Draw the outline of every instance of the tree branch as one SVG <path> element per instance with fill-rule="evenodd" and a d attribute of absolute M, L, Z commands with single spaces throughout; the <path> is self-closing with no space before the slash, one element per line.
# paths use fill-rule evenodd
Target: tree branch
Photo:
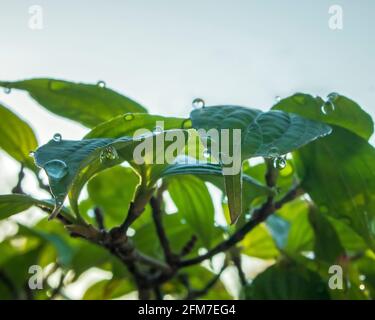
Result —
<path fill-rule="evenodd" d="M 160 207 L 160 199 L 153 197 L 150 199 L 150 203 L 152 210 L 152 214 L 157 233 L 165 258 L 166 262 L 170 265 L 174 265 L 176 262 L 176 257 L 172 252 L 162 221 L 162 213 Z"/>
<path fill-rule="evenodd" d="M 179 267 L 185 267 L 199 263 L 214 256 L 216 254 L 227 250 L 242 240 L 248 232 L 249 232 L 262 222 L 266 220 L 275 210 L 279 209 L 286 203 L 296 198 L 304 193 L 302 189 L 298 186 L 291 189 L 282 199 L 277 202 L 273 203 L 272 197 L 268 198 L 266 202 L 258 209 L 254 211 L 250 220 L 246 223 L 231 236 L 226 240 L 220 243 L 215 247 L 206 253 L 202 255 L 188 260 L 180 261 L 179 263 Z"/>
<path fill-rule="evenodd" d="M 103 213 L 101 209 L 99 207 L 95 207 L 94 210 L 94 214 L 97 225 L 100 231 L 104 231 L 105 230 L 104 219 Z"/>

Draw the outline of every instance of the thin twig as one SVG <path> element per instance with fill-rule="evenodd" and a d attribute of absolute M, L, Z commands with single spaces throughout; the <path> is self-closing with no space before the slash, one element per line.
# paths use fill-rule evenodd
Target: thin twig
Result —
<path fill-rule="evenodd" d="M 218 281 L 220 279 L 221 275 L 227 266 L 227 265 L 225 262 L 218 274 L 215 275 L 206 285 L 203 289 L 198 290 L 190 289 L 186 298 L 184 299 L 187 300 L 191 300 L 196 299 L 205 295 L 209 292 L 208 291 L 214 287 Z"/>
<path fill-rule="evenodd" d="M 104 216 L 102 211 L 99 207 L 95 207 L 94 210 L 94 214 L 97 225 L 100 231 L 104 231 L 105 229 L 104 220 Z"/>
<path fill-rule="evenodd" d="M 267 200 L 260 208 L 255 210 L 252 215 L 251 219 L 226 240 L 220 243 L 215 247 L 204 254 L 200 256 L 190 259 L 178 262 L 180 267 L 184 267 L 196 264 L 201 262 L 212 257 L 218 253 L 222 252 L 227 250 L 242 240 L 248 232 L 249 232 L 262 222 L 266 220 L 268 216 L 275 212 L 275 210 L 279 209 L 286 203 L 294 199 L 303 194 L 303 190 L 298 186 L 293 188 L 279 201 L 275 203 L 272 202 L 272 198 L 267 199 Z"/>
<path fill-rule="evenodd" d="M 160 204 L 159 199 L 153 197 L 150 199 L 150 203 L 152 210 L 152 214 L 157 233 L 165 258 L 166 262 L 171 265 L 172 265 L 176 262 L 176 258 L 174 254 L 172 252 L 162 221 L 162 213 L 160 209 Z"/>

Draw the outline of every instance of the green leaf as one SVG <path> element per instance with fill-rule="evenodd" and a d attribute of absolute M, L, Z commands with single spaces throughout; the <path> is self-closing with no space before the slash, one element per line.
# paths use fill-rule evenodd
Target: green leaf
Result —
<path fill-rule="evenodd" d="M 330 298 L 325 283 L 318 274 L 309 270 L 303 266 L 290 261 L 283 261 L 270 267 L 265 271 L 257 276 L 250 285 L 244 288 L 243 297 L 247 299 L 268 300 L 326 300 Z"/>
<path fill-rule="evenodd" d="M 324 261 L 328 263 L 335 263 L 341 255 L 342 256 L 345 252 L 345 251 L 335 230 L 328 219 L 317 211 L 315 210 L 310 210 L 309 215 L 309 219 L 315 233 L 314 250 L 315 255 L 317 260 Z"/>
<path fill-rule="evenodd" d="M 136 131 L 140 129 L 153 131 L 156 126 L 162 127 L 163 130 L 180 129 L 185 129 L 188 120 L 180 118 L 166 117 L 156 115 L 152 115 L 144 113 L 126 113 L 128 114 L 118 116 L 100 124 L 91 130 L 83 139 L 104 138 L 118 138 L 126 136 L 132 137 Z"/>
<path fill-rule="evenodd" d="M 76 83 L 54 79 L 31 79 L 22 81 L 10 82 L 0 82 L 0 86 L 12 89 L 18 89 L 27 91 L 33 99 L 34 99 L 41 105 L 50 111 L 61 116 L 78 122 L 88 127 L 93 127 L 118 115 L 130 112 L 140 113 L 147 112 L 145 108 L 136 102 L 108 88 L 93 84 Z"/>
<path fill-rule="evenodd" d="M 322 123 L 306 119 L 295 114 L 274 110 L 263 112 L 259 110 L 236 106 L 215 106 L 193 110 L 190 115 L 193 127 L 198 130 L 203 129 L 208 132 L 211 129 L 223 130 L 224 129 L 241 129 L 241 160 L 243 160 L 258 156 L 270 158 L 288 153 L 320 137 L 331 133 L 331 128 Z M 230 150 L 233 150 L 233 144 L 238 142 L 229 140 L 230 146 Z M 219 141 L 212 141 L 212 143 L 219 143 Z M 219 155 L 213 155 L 215 158 Z"/>
<path fill-rule="evenodd" d="M 35 169 L 35 166 L 29 153 L 37 148 L 37 140 L 33 131 L 28 124 L 7 108 L 0 104 L 0 117 L 1 121 L 0 132 L 1 139 L 0 140 L 0 147 L 4 150 L 11 156 L 18 161 L 22 163 L 29 168 Z"/>
<path fill-rule="evenodd" d="M 87 289 L 82 299 L 85 300 L 105 300 L 114 299 L 122 296 L 135 290 L 134 285 L 127 279 L 112 279 L 108 280 L 103 280 L 96 283 Z"/>
<path fill-rule="evenodd" d="M 10 194 L 6 195 L 0 195 L 0 219 L 4 219 L 9 217 L 13 215 L 24 211 L 28 209 L 34 205 L 40 208 L 45 208 L 51 211 L 53 210 L 54 204 L 47 200 L 39 200 L 26 195 L 18 194 Z M 69 211 L 63 209 L 62 213 L 69 216 L 70 215 Z"/>
<path fill-rule="evenodd" d="M 207 147 L 214 158 L 227 166 L 228 159 L 232 156 L 235 161 L 231 164 L 238 162 L 242 164 L 243 160 L 259 156 L 270 158 L 275 158 L 292 151 L 314 140 L 331 132 L 331 128 L 325 124 L 309 120 L 294 114 L 278 111 L 263 112 L 259 110 L 246 108 L 238 106 L 215 106 L 193 110 L 190 115 L 193 127 L 199 132 L 203 142 Z M 241 188 L 238 184 L 242 181 L 237 177 L 237 185 L 234 184 L 233 178 L 228 177 L 227 188 L 228 201 L 231 211 L 232 223 L 241 213 Z M 225 140 L 221 135 L 225 130 L 229 131 L 229 139 Z M 241 169 L 241 165 L 238 171 L 234 169 L 226 175 L 238 175 Z M 216 129 L 218 134 L 216 137 L 210 134 L 210 129 Z M 236 133 L 234 129 L 240 130 L 240 135 L 236 137 Z M 222 145 L 229 142 L 228 146 Z M 224 146 L 227 150 L 223 149 Z"/>
<path fill-rule="evenodd" d="M 327 214 L 346 223 L 365 239 L 370 247 L 375 248 L 375 164 L 375 149 L 363 139 L 352 133 L 339 127 L 334 127 L 334 134 L 322 140 L 315 142 L 299 151 L 296 157 L 303 188 L 308 192 L 323 214 Z"/>
<path fill-rule="evenodd" d="M 204 182 L 198 178 L 192 175 L 175 178 L 170 178 L 168 181 L 168 190 L 173 201 L 178 209 L 178 213 L 195 232 L 198 237 L 207 248 L 211 247 L 216 229 L 214 226 L 214 206 L 209 192 Z"/>
<path fill-rule="evenodd" d="M 224 175 L 225 186 L 225 190 L 227 195 L 228 201 L 228 205 L 231 225 L 232 224 L 236 223 L 240 215 L 243 211 L 242 206 L 242 173 L 234 175 Z"/>
<path fill-rule="evenodd" d="M 313 250 L 314 232 L 309 221 L 309 205 L 307 201 L 301 199 L 297 199 L 284 205 L 281 209 L 277 211 L 277 214 L 282 217 L 290 223 L 290 228 L 289 230 L 287 242 L 284 248 L 285 251 L 292 255 L 297 254 L 304 252 Z"/>
<path fill-rule="evenodd" d="M 24 225 L 19 224 L 19 233 L 26 236 L 34 236 L 39 238 L 46 242 L 51 243 L 56 251 L 57 255 L 58 263 L 64 266 L 68 266 L 72 259 L 74 251 L 72 247 L 65 241 L 61 235 L 55 233 L 47 232 L 36 227 L 31 228 Z"/>
<path fill-rule="evenodd" d="M 356 233 L 350 226 L 341 220 L 336 219 L 331 216 L 325 216 L 330 222 L 336 231 L 337 234 L 342 245 L 347 251 L 352 252 L 363 252 L 367 250 L 369 246 L 365 242 L 363 238 Z"/>
<path fill-rule="evenodd" d="M 260 224 L 245 236 L 245 238 L 241 241 L 240 245 L 242 249 L 242 253 L 250 256 L 259 258 L 264 259 L 274 259 L 279 256 L 279 252 L 271 235 L 271 234 L 265 224 Z"/>
<path fill-rule="evenodd" d="M 176 161 L 177 162 L 164 167 L 159 170 L 154 170 L 152 180 L 156 181 L 160 178 L 165 178 L 177 175 L 194 175 L 204 181 L 212 184 L 224 192 L 225 188 L 222 169 L 220 165 L 214 164 L 195 162 L 197 163 L 184 163 Z M 251 205 L 254 200 L 274 194 L 273 190 L 272 190 L 246 174 L 242 174 L 242 197 L 245 204 L 242 208 L 244 212 L 249 210 Z"/>
<path fill-rule="evenodd" d="M 367 140 L 371 137 L 374 127 L 371 117 L 355 102 L 344 96 L 333 93 L 328 96 L 333 97 L 327 102 L 333 104 L 334 110 L 325 115 L 322 111 L 322 107 L 325 102 L 319 97 L 314 97 L 310 95 L 301 93 L 297 93 L 297 94 L 282 100 L 273 107 L 272 109 L 295 113 L 312 120 L 325 122 L 326 123 L 342 127 L 358 135 Z"/>
<path fill-rule="evenodd" d="M 95 174 L 105 169 L 119 164 L 125 161 L 132 161 L 134 148 L 139 144 L 149 140 L 153 146 L 159 134 L 163 140 L 166 134 L 174 131 L 166 131 L 161 133 L 157 133 L 150 134 L 140 139 L 136 138 L 125 137 L 117 139 L 101 138 L 103 139 L 89 139 L 78 141 L 59 140 L 59 141 L 52 140 L 47 143 L 36 150 L 35 155 L 36 164 L 45 170 L 49 179 L 50 188 L 56 200 L 56 213 L 58 211 L 71 188 L 74 187 L 71 197 L 72 206 L 77 214 L 77 206 L 76 202 L 80 191 L 86 182 Z M 151 162 L 156 155 L 151 149 L 152 155 L 146 154 L 143 157 Z M 186 138 L 184 131 L 179 130 L 183 135 Z M 164 150 L 156 150 L 159 152 L 164 152 Z M 139 169 L 139 165 L 134 167 Z M 169 144 L 165 143 L 166 147 Z"/>
<path fill-rule="evenodd" d="M 90 180 L 87 186 L 89 196 L 94 205 L 100 207 L 104 213 L 106 228 L 120 224 L 124 219 L 130 204 L 133 199 L 136 189 L 139 183 L 139 176 L 135 173 L 133 169 L 118 166 L 103 171 Z"/>
<path fill-rule="evenodd" d="M 375 201 L 374 197 L 375 191 L 375 165 L 374 161 L 375 149 L 365 141 L 370 137 L 373 131 L 373 123 L 370 116 L 361 109 L 359 105 L 345 97 L 338 95 L 332 101 L 335 107 L 333 111 L 325 115 L 321 111 L 322 100 L 318 97 L 314 98 L 308 95 L 298 94 L 280 102 L 274 108 L 297 113 L 315 120 L 321 120 L 334 125 L 333 132 L 330 136 L 315 142 L 303 148 L 294 154 L 296 160 L 298 172 L 301 179 L 303 188 L 308 192 L 318 206 L 321 213 L 340 219 L 347 224 L 367 241 L 373 249 L 375 245 Z"/>

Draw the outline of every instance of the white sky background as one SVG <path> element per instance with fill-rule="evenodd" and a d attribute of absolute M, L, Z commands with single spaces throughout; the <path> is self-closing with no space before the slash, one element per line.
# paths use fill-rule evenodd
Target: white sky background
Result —
<path fill-rule="evenodd" d="M 191 108 L 191 101 L 196 97 L 204 98 L 207 104 L 238 104 L 267 110 L 274 102 L 275 96 L 284 97 L 299 91 L 326 96 L 329 92 L 336 91 L 354 99 L 374 117 L 375 113 L 374 99 L 375 95 L 375 45 L 373 35 L 375 28 L 375 1 L 281 0 L 203 0 L 177 1 L 168 0 L 52 1 L 0 0 L 0 80 L 16 80 L 35 77 L 51 77 L 93 83 L 103 79 L 108 86 L 125 94 L 144 104 L 151 112 L 166 115 L 188 116 Z M 64 138 L 79 139 L 87 129 L 71 121 L 52 115 L 32 101 L 24 92 L 13 91 L 9 96 L 0 91 L 0 100 L 30 122 L 36 131 L 41 144 L 47 142 L 55 132 L 60 132 Z M 343 6 L 344 30 L 331 30 L 328 25 L 329 7 L 335 4 Z M 43 30 L 33 30 L 29 28 L 29 8 L 33 5 L 40 5 L 43 9 Z M 7 169 L 6 175 L 14 176 L 13 170 Z M 4 191 L 4 182 L 0 187 L 0 191 Z"/>
<path fill-rule="evenodd" d="M 112 88 L 142 103 L 153 113 L 175 116 L 187 116 L 191 109 L 191 101 L 198 96 L 206 100 L 206 104 L 237 104 L 267 110 L 275 101 L 275 96 L 285 97 L 298 91 L 325 96 L 333 91 L 346 95 L 356 101 L 375 118 L 375 44 L 374 40 L 375 22 L 375 0 L 349 0 L 343 1 L 313 0 L 207 0 L 171 1 L 162 0 L 52 1 L 0 0 L 0 80 L 15 80 L 37 77 L 50 77 L 92 83 L 103 80 Z M 0 91 L 0 101 L 27 120 L 35 130 L 41 144 L 46 143 L 55 132 L 60 132 L 65 139 L 80 139 L 87 130 L 74 122 L 58 117 L 41 108 L 24 93 L 13 90 L 9 96 Z M 16 181 L 18 165 L 0 151 L 0 193 L 9 193 Z M 328 25 L 330 5 L 342 5 L 344 30 L 331 30 Z M 28 10 L 31 5 L 42 5 L 44 26 L 43 30 L 32 30 L 28 27 L 30 16 Z"/>

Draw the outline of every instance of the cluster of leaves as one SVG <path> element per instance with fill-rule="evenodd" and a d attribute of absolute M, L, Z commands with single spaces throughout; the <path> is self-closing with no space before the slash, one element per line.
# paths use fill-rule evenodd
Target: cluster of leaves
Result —
<path fill-rule="evenodd" d="M 64 286 L 68 280 L 74 283 L 84 271 L 97 267 L 112 272 L 112 279 L 96 282 L 83 296 L 87 299 L 112 299 L 137 291 L 144 298 L 150 297 L 150 288 L 156 299 L 168 294 L 176 298 L 232 298 L 219 278 L 226 266 L 235 266 L 239 275 L 242 299 L 370 299 L 375 297 L 375 151 L 368 141 L 373 132 L 373 120 L 353 101 L 339 94 L 330 94 L 328 101 L 306 94 L 299 93 L 279 101 L 268 112 L 236 106 L 213 106 L 193 110 L 188 119 L 150 115 L 142 105 L 102 85 L 89 85 L 51 79 L 33 79 L 16 82 L 0 82 L 7 91 L 15 89 L 24 90 L 43 107 L 60 116 L 80 123 L 91 130 L 79 141 L 67 141 L 58 136 L 39 148 L 35 134 L 28 124 L 4 106 L 0 104 L 0 147 L 21 164 L 20 180 L 12 194 L 0 195 L 0 219 L 4 220 L 33 206 L 58 220 L 41 220 L 30 228 L 17 222 L 18 232 L 0 243 L 0 298 L 46 298 L 65 297 Z M 211 153 L 211 157 L 219 160 L 217 164 L 187 161 L 193 148 L 198 161 L 205 159 L 205 148 L 213 147 L 203 138 L 197 140 L 199 129 L 241 129 L 241 171 L 235 175 L 224 175 L 219 154 Z M 182 135 L 187 143 L 171 164 L 137 164 L 132 157 L 134 148 L 147 139 L 153 144 L 158 136 L 167 134 Z M 45 286 L 45 290 L 34 291 L 27 287 L 30 265 L 39 265 L 45 269 L 45 283 L 55 271 L 63 275 L 57 287 Z M 32 171 L 41 188 L 49 191 L 53 200 L 37 199 L 23 192 L 22 185 L 23 168 Z M 261 259 L 271 266 L 251 280 L 243 269 L 245 256 Z M 213 195 L 209 192 L 211 184 L 223 193 L 222 204 L 227 224 L 216 225 Z M 341 291 L 328 288 L 330 265 L 341 265 L 345 282 Z M 222 268 L 200 264 L 220 252 L 226 253 Z M 284 170 L 274 167 L 284 154 L 289 154 Z M 40 170 L 45 170 L 49 180 L 49 189 L 40 180 Z M 134 137 L 134 133 L 140 128 L 151 130 L 152 134 Z M 166 214 L 165 208 L 173 200 L 176 211 Z M 156 121 L 164 121 L 163 131 L 155 130 Z M 79 196 L 86 186 L 88 191 L 85 199 Z M 144 154 L 144 158 L 156 158 L 157 154 Z M 248 159 L 255 158 L 261 159 L 255 164 Z M 32 151 L 36 161 L 28 154 Z M 68 197 L 70 206 L 64 205 Z"/>

